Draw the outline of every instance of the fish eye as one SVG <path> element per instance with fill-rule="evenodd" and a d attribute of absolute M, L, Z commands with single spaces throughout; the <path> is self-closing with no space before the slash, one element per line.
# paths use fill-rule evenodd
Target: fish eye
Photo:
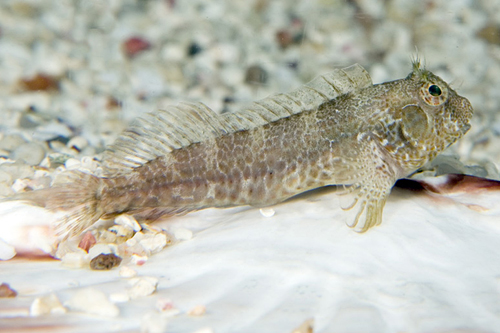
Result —
<path fill-rule="evenodd" d="M 444 85 L 439 85 L 432 82 L 426 82 L 420 87 L 419 94 L 421 99 L 427 104 L 431 106 L 438 106 L 446 102 L 448 98 L 449 93 L 447 87 Z"/>
<path fill-rule="evenodd" d="M 428 90 L 431 95 L 436 97 L 441 95 L 442 93 L 442 92 L 439 86 L 432 84 L 434 85 L 429 86 Z"/>

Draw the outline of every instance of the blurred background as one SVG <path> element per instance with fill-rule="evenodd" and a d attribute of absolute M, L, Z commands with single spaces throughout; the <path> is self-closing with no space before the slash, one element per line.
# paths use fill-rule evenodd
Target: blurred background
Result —
<path fill-rule="evenodd" d="M 183 101 L 203 102 L 217 112 L 233 111 L 252 101 L 280 92 L 286 92 L 332 69 L 358 63 L 369 71 L 375 83 L 402 78 L 411 71 L 411 60 L 417 55 L 424 60 L 426 67 L 450 83 L 454 89 L 471 101 L 475 109 L 472 129 L 462 141 L 453 148 L 464 162 L 485 165 L 491 178 L 498 178 L 500 121 L 497 112 L 500 102 L 500 0 L 427 0 L 423 1 L 403 0 L 252 0 L 246 1 L 224 0 L 2 0 L 0 7 L 0 157 L 18 161 L 16 167 L 0 166 L 0 195 L 8 195 L 15 179 L 29 176 L 29 166 L 57 167 L 71 158 L 80 160 L 82 156 L 94 156 L 103 150 L 132 119 L 143 113 Z"/>

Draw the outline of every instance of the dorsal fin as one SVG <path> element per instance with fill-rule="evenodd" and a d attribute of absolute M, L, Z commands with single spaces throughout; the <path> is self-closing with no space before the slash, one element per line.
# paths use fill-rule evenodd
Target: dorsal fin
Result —
<path fill-rule="evenodd" d="M 253 128 L 308 110 L 314 109 L 323 103 L 346 93 L 373 85 L 370 76 L 360 65 L 356 64 L 343 69 L 337 69 L 329 73 L 317 77 L 308 83 L 286 94 L 277 94 L 253 103 L 247 108 L 241 111 L 219 115 L 202 103 L 184 104 L 153 112 L 135 120 L 105 152 L 103 158 L 104 175 L 109 176 L 125 173 L 151 160 L 169 153 L 173 150 L 223 135 Z"/>

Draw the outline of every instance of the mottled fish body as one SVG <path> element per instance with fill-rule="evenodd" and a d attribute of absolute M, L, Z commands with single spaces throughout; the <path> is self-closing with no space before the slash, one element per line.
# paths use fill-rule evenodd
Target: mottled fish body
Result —
<path fill-rule="evenodd" d="M 125 213 L 135 214 L 149 220 L 206 208 L 245 205 L 260 207 L 272 205 L 305 191 L 327 185 L 344 185 L 356 195 L 357 216 L 351 226 L 362 232 L 381 223 L 384 204 L 396 180 L 408 176 L 466 133 L 473 110 L 468 100 L 460 96 L 441 79 L 415 63 L 412 72 L 404 79 L 373 85 L 370 76 L 361 66 L 356 65 L 321 76 L 292 92 L 268 97 L 239 112 L 219 115 L 202 104 L 185 104 L 152 113 L 136 121 L 103 155 L 104 176 L 98 177 L 78 172 L 72 173 L 73 182 L 19 196 L 50 208 L 69 211 L 59 228 L 64 235 L 75 235 L 89 227 L 100 218 Z"/>

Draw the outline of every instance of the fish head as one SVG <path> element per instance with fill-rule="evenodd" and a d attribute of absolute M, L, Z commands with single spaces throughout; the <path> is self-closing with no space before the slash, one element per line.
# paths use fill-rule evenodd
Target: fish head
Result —
<path fill-rule="evenodd" d="M 410 82 L 412 98 L 412 103 L 402 108 L 402 123 L 404 132 L 414 140 L 424 142 L 438 152 L 451 145 L 465 134 L 471 127 L 470 123 L 473 113 L 473 109 L 471 104 L 466 98 L 461 96 L 455 91 L 442 79 L 429 71 L 414 65 L 414 70 L 407 78 Z"/>

